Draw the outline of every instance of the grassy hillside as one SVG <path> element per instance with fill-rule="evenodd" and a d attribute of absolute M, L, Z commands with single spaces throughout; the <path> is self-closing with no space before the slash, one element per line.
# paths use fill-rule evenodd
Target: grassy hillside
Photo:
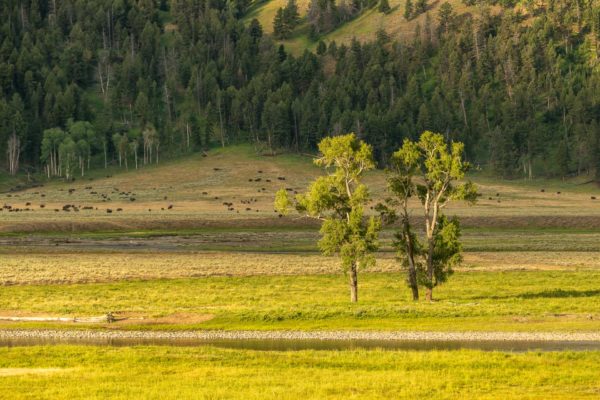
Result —
<path fill-rule="evenodd" d="M 365 11 L 358 17 L 342 25 L 335 30 L 325 35 L 321 39 L 327 43 L 334 41 L 338 43 L 348 43 L 354 37 L 362 41 L 374 39 L 377 31 L 383 28 L 390 36 L 404 39 L 412 37 L 418 24 L 424 28 L 426 20 L 426 14 L 422 14 L 408 21 L 403 17 L 406 0 L 389 0 L 391 11 L 387 14 L 383 14 L 377 11 L 377 7 Z M 295 31 L 290 39 L 282 41 L 287 47 L 295 53 L 300 53 L 306 48 L 313 50 L 318 43 L 309 39 L 308 34 L 309 29 L 306 20 L 306 16 L 309 0 L 298 0 L 298 6 L 302 21 Z M 265 0 L 256 3 L 246 17 L 248 21 L 256 17 L 268 34 L 273 32 L 273 22 L 277 9 L 286 5 L 287 0 Z M 476 8 L 465 6 L 461 0 L 448 0 L 453 7 L 455 13 L 460 14 L 472 11 Z M 428 12 L 433 23 L 437 23 L 437 19 L 439 8 L 444 1 L 430 1 Z"/>
<path fill-rule="evenodd" d="M 300 155 L 260 156 L 249 146 L 236 146 L 223 149 L 215 149 L 204 156 L 199 154 L 137 170 L 96 170 L 88 177 L 71 182 L 39 178 L 44 186 L 18 191 L 0 193 L 0 205 L 6 205 L 21 211 L 11 212 L 5 208 L 0 213 L 0 230 L 8 233 L 21 230 L 41 230 L 46 223 L 51 230 L 66 226 L 71 230 L 88 229 L 75 224 L 98 224 L 97 229 L 127 229 L 131 227 L 154 229 L 175 229 L 192 228 L 211 219 L 222 225 L 233 224 L 241 220 L 261 221 L 268 226 L 292 225 L 304 222 L 295 217 L 280 218 L 273 210 L 274 193 L 281 188 L 287 188 L 292 192 L 301 192 L 312 179 L 323 172 L 311 164 L 311 157 Z M 503 181 L 473 175 L 482 195 L 475 206 L 459 203 L 451 205 L 449 213 L 480 221 L 470 221 L 471 226 L 494 226 L 498 223 L 507 228 L 531 226 L 564 226 L 588 228 L 595 227 L 593 216 L 600 216 L 600 200 L 593 200 L 591 196 L 600 196 L 596 185 L 582 179 L 575 181 L 546 180 L 524 181 Z M 376 170 L 365 177 L 374 197 L 373 205 L 386 197 L 385 174 Z M 78 210 L 63 211 L 65 205 L 74 205 Z M 415 216 L 421 212 L 415 209 Z"/>

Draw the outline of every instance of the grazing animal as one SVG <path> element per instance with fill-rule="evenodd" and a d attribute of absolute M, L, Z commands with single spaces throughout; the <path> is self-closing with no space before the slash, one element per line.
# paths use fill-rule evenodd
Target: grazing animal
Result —
<path fill-rule="evenodd" d="M 173 205 L 171 204 L 167 207 L 169 210 L 173 209 Z"/>
<path fill-rule="evenodd" d="M 111 212 L 112 214 L 112 209 L 106 209 L 106 212 L 110 214 Z"/>

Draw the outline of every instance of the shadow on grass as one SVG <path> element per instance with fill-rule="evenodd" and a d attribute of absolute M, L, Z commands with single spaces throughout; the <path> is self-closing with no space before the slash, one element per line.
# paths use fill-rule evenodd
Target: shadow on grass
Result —
<path fill-rule="evenodd" d="M 501 296 L 481 296 L 471 297 L 472 300 L 482 300 L 486 299 L 491 300 L 516 299 L 529 299 L 552 298 L 579 298 L 600 296 L 600 289 L 596 290 L 573 290 L 554 289 L 550 290 L 546 290 L 538 292 L 531 292 L 520 294 Z"/>
<path fill-rule="evenodd" d="M 600 295 L 600 290 L 570 290 L 554 289 L 552 290 L 547 290 L 535 293 L 526 293 L 516 297 L 526 299 L 547 298 L 573 298 L 592 297 Z"/>

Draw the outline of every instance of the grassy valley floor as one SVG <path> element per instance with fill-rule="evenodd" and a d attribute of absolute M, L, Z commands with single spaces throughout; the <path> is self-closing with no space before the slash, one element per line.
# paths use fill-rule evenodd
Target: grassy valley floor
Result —
<path fill-rule="evenodd" d="M 600 330 L 600 205 L 597 187 L 587 182 L 564 181 L 503 182 L 474 175 L 483 195 L 477 205 L 454 204 L 447 213 L 462 217 L 465 261 L 447 283 L 435 289 L 433 303 L 412 301 L 392 247 L 393 230 L 388 226 L 382 234 L 377 266 L 359 273 L 359 304 L 350 304 L 347 277 L 340 271 L 338 259 L 319 256 L 315 245 L 318 235 L 315 225 L 294 217 L 279 217 L 273 210 L 273 195 L 281 186 L 299 192 L 320 172 L 301 156 L 259 157 L 249 147 L 239 146 L 170 162 L 133 172 L 99 171 L 75 182 L 44 181 L 42 186 L 0 194 L 0 283 L 0 331 L 28 335 L 34 330 L 135 334 L 181 334 L 254 330 L 268 335 L 277 332 L 362 334 L 410 332 L 415 335 L 457 335 L 542 338 L 597 337 Z M 344 350 L 261 351 L 202 347 L 131 346 L 121 347 L 69 345 L 14 347 L 0 347 L 0 398 L 21 399 L 133 398 L 276 399 L 297 398 L 407 398 L 548 399 L 597 398 L 600 394 L 599 351 L 510 353 L 474 351 Z M 378 170 L 366 177 L 374 196 L 373 206 L 385 196 L 385 175 Z M 112 323 L 90 321 L 109 312 L 118 319 Z M 420 214 L 416 202 L 410 206 L 416 219 Z M 72 321 L 55 321 L 59 316 Z"/>
<path fill-rule="evenodd" d="M 600 352 L 523 353 L 519 354 L 473 351 L 384 351 L 378 350 L 267 352 L 199 347 L 194 348 L 149 346 L 119 348 L 80 346 L 0 348 L 0 397 L 15 399 L 43 398 L 62 399 L 129 399 L 133 398 L 150 399 L 357 399 L 424 398 L 447 399 L 466 398 L 489 399 L 577 399 L 597 398 L 600 393 L 600 373 L 597 366 L 600 361 Z"/>
<path fill-rule="evenodd" d="M 213 329 L 242 330 L 246 329 L 331 330 L 506 331 L 596 331 L 600 329 L 600 292 L 597 288 L 600 270 L 550 270 L 528 271 L 460 271 L 446 284 L 434 292 L 437 302 L 412 302 L 400 273 L 364 273 L 360 275 L 360 300 L 358 304 L 350 304 L 346 278 L 339 274 L 214 277 L 142 280 L 82 284 L 46 285 L 19 285 L 3 287 L 0 299 L 0 315 L 89 317 L 113 312 L 124 321 L 108 325 L 91 325 L 96 328 L 129 329 Z M 83 323 L 28 322 L 5 322 L 0 322 L 2 328 L 44 327 L 73 328 L 91 327 Z"/>

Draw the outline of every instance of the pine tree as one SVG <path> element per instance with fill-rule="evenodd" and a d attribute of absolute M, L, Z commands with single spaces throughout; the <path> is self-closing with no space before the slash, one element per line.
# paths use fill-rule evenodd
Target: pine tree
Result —
<path fill-rule="evenodd" d="M 327 49 L 327 47 L 325 43 L 321 40 L 318 43 L 317 47 L 316 52 L 318 55 L 323 55 L 326 53 Z"/>
<path fill-rule="evenodd" d="M 412 0 L 406 0 L 405 6 L 404 17 L 407 21 L 411 19 L 413 16 L 413 12 L 414 12 Z"/>
<path fill-rule="evenodd" d="M 300 19 L 297 5 L 295 0 L 288 0 L 287 4 L 283 11 L 283 17 L 284 23 L 289 31 L 293 30 L 298 24 Z"/>
<path fill-rule="evenodd" d="M 386 14 L 391 10 L 388 0 L 380 0 L 380 1 L 378 9 L 379 12 Z"/>
<path fill-rule="evenodd" d="M 285 31 L 286 29 L 285 24 L 284 13 L 283 8 L 280 7 L 277 11 L 276 15 L 273 22 L 273 33 L 276 38 L 281 39 L 285 38 Z"/>

